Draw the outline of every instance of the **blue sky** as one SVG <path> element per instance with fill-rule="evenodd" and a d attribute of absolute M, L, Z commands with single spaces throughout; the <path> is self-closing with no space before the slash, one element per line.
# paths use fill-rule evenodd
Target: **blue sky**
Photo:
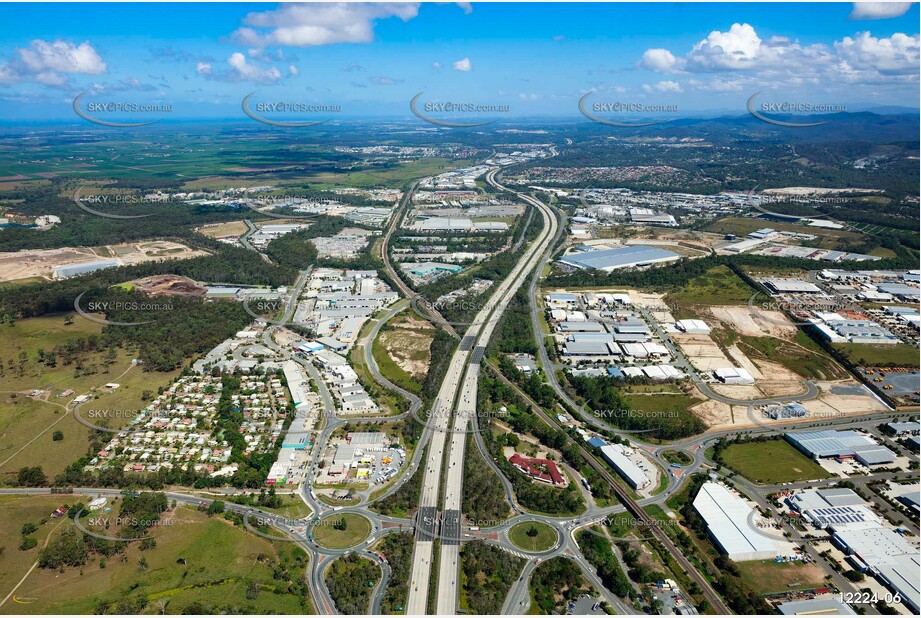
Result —
<path fill-rule="evenodd" d="M 173 117 L 232 117 L 239 114 L 241 97 L 255 90 L 257 100 L 340 105 L 343 115 L 408 115 L 408 100 L 422 90 L 430 100 L 508 105 L 512 115 L 574 115 L 579 98 L 592 91 L 592 100 L 675 105 L 688 114 L 703 110 L 737 110 L 741 115 L 748 97 L 761 90 L 765 99 L 826 104 L 919 106 L 919 11 L 916 3 L 636 4 L 413 4 L 114 4 L 5 4 L 0 7 L 0 115 L 12 119 L 72 119 L 71 102 L 76 95 L 89 90 L 86 100 L 170 104 Z"/>

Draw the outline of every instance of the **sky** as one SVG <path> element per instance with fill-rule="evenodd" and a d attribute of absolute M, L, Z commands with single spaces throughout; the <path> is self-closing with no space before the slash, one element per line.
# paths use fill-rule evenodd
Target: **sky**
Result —
<path fill-rule="evenodd" d="M 73 99 L 86 92 L 80 104 L 108 102 L 160 105 L 158 113 L 172 118 L 241 117 L 241 99 L 254 92 L 252 101 L 339 107 L 325 112 L 348 116 L 409 115 L 409 100 L 423 91 L 423 102 L 456 102 L 504 107 L 508 116 L 578 116 L 578 99 L 589 94 L 588 102 L 672 106 L 676 116 L 716 112 L 745 113 L 746 100 L 759 91 L 758 101 L 845 106 L 848 111 L 877 106 L 919 107 L 919 9 L 917 3 L 583 3 L 520 3 L 142 4 L 98 3 L 94 4 L 1 4 L 0 17 L 0 117 L 10 120 L 74 120 Z M 105 114 L 112 119 L 153 117 L 151 112 Z M 319 118 L 313 110 L 297 117 Z"/>

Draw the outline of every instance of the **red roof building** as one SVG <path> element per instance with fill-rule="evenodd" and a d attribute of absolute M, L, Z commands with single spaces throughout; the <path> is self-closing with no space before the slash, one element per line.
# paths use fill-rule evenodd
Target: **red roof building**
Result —
<path fill-rule="evenodd" d="M 555 462 L 545 459 L 536 459 L 526 458 L 517 453 L 509 458 L 509 462 L 521 471 L 527 474 L 537 481 L 555 485 L 563 484 L 563 479 Z"/>

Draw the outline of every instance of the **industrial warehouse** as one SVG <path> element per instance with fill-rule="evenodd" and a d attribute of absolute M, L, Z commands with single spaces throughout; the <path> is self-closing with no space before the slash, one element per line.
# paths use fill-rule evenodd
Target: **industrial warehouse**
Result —
<path fill-rule="evenodd" d="M 709 535 L 720 550 L 732 560 L 738 562 L 752 560 L 772 559 L 783 553 L 781 549 L 782 540 L 776 540 L 752 526 L 753 508 L 741 498 L 723 485 L 713 482 L 705 482 L 693 502 L 694 508 L 707 524 Z"/>
<path fill-rule="evenodd" d="M 556 261 L 562 265 L 584 270 L 598 270 L 606 272 L 625 268 L 650 266 L 651 265 L 677 261 L 681 256 L 675 253 L 660 248 L 644 245 L 633 245 L 613 249 L 581 251 L 565 255 Z"/>
<path fill-rule="evenodd" d="M 818 430 L 814 431 L 792 432 L 786 434 L 786 439 L 794 446 L 808 456 L 815 460 L 832 458 L 838 460 L 853 459 L 866 466 L 893 463 L 896 459 L 896 454 L 886 447 L 878 444 L 867 436 L 855 431 Z"/>

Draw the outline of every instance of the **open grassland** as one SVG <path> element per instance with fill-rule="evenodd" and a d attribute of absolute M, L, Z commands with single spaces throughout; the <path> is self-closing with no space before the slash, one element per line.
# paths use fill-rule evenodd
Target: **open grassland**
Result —
<path fill-rule="evenodd" d="M 722 234 L 733 234 L 742 237 L 754 231 L 767 227 L 780 231 L 809 234 L 816 236 L 818 248 L 831 249 L 835 248 L 840 241 L 859 241 L 865 237 L 861 234 L 846 230 L 839 230 L 806 226 L 794 223 L 770 221 L 758 218 L 740 218 L 728 217 L 715 221 L 704 230 Z"/>
<path fill-rule="evenodd" d="M 203 513 L 180 507 L 168 515 L 173 523 L 157 528 L 156 547 L 142 551 L 137 543 L 129 544 L 124 552 L 100 561 L 100 556 L 92 554 L 83 567 L 64 567 L 58 570 L 35 568 L 16 593 L 30 602 L 24 604 L 9 602 L 0 609 L 4 613 L 49 614 L 94 614 L 106 607 L 109 613 L 118 613 L 119 602 L 141 598 L 147 606 L 143 613 L 210 613 L 222 610 L 226 613 L 310 613 L 309 601 L 288 591 L 286 582 L 273 576 L 273 563 L 291 561 L 288 575 L 300 580 L 304 573 L 303 562 L 299 565 L 292 562 L 297 554 L 302 562 L 307 557 L 293 544 L 266 540 L 220 518 L 209 518 Z M 3 567 L 4 596 L 12 587 L 5 585 L 9 578 L 19 581 L 37 557 L 38 549 L 32 550 L 28 566 L 11 554 L 19 550 L 9 544 L 0 560 Z M 35 511 L 45 513 L 52 502 L 64 502 L 63 495 L 55 501 L 44 497 L 23 498 L 24 502 L 36 501 Z M 14 526 L 18 527 L 35 517 L 23 505 L 14 506 L 22 517 Z M 58 524 L 58 519 L 38 526 L 40 531 Z M 67 519 L 61 527 L 73 525 Z M 74 496 L 65 496 L 73 503 Z"/>
<path fill-rule="evenodd" d="M 109 426 L 115 428 L 129 421 L 129 416 L 144 407 L 160 386 L 166 386 L 178 373 L 143 372 L 141 367 L 132 365 L 133 354 L 118 348 L 111 357 L 105 352 L 75 354 L 72 358 L 57 357 L 54 362 L 39 362 L 40 350 L 48 354 L 56 347 L 88 335 L 99 334 L 101 326 L 77 316 L 71 316 L 73 323 L 67 325 L 65 316 L 47 316 L 16 321 L 13 326 L 0 326 L 5 337 L 0 338 L 0 360 L 3 364 L 0 397 L 0 483 L 9 484 L 18 469 L 25 466 L 41 466 L 50 479 L 87 451 L 90 430 L 75 419 L 68 404 L 77 395 L 93 393 L 95 398 L 81 405 L 81 410 L 110 410 Z M 111 381 L 122 385 L 113 392 L 103 387 Z M 63 440 L 53 440 L 54 431 L 63 432 Z M 67 397 L 58 397 L 68 388 L 75 392 Z M 43 390 L 42 395 L 30 396 L 32 390 Z"/>
<path fill-rule="evenodd" d="M 828 472 L 800 452 L 786 441 L 778 439 L 774 440 L 729 445 L 723 452 L 722 457 L 725 465 L 751 481 L 762 484 L 775 484 L 826 478 L 830 476 Z"/>
<path fill-rule="evenodd" d="M 742 578 L 755 593 L 763 595 L 775 593 L 786 593 L 797 590 L 808 590 L 825 587 L 827 583 L 824 579 L 824 574 L 820 568 L 814 564 L 799 561 L 778 563 L 773 560 L 742 561 L 736 563 Z"/>
<path fill-rule="evenodd" d="M 63 520 L 49 520 L 46 524 L 39 525 L 40 520 L 47 519 L 52 512 L 67 499 L 71 500 L 73 496 L 0 496 L 0 546 L 3 550 L 0 554 L 0 601 L 8 594 L 36 561 L 40 550 L 51 532 Z M 39 528 L 31 536 L 37 543 L 36 547 L 25 551 L 18 549 L 23 539 L 21 532 L 23 524 L 33 523 Z M 11 607 L 15 609 L 20 605 L 11 599 L 0 611 L 10 611 Z M 29 596 L 24 589 L 21 596 Z"/>
<path fill-rule="evenodd" d="M 677 313 L 684 317 L 700 317 L 698 312 L 685 313 L 689 307 L 699 305 L 705 306 L 718 305 L 745 305 L 755 291 L 726 266 L 718 266 L 710 269 L 705 273 L 689 280 L 676 290 L 668 293 L 664 299 L 667 305 L 678 307 Z M 672 310 L 673 316 L 676 311 Z"/>
<path fill-rule="evenodd" d="M 778 363 L 807 379 L 828 380 L 846 379 L 849 374 L 802 331 L 798 331 L 793 342 L 783 340 L 772 337 L 764 337 L 740 336 L 739 347 L 746 355 L 755 360 L 762 359 Z"/>
<path fill-rule="evenodd" d="M 412 179 L 434 175 L 463 167 L 471 163 L 470 161 L 441 158 L 426 158 L 381 169 L 370 169 L 353 172 L 322 172 L 311 175 L 307 178 L 315 188 L 323 190 L 339 187 L 351 187 L 368 188 L 373 187 L 400 188 Z"/>
<path fill-rule="evenodd" d="M 846 343 L 842 344 L 833 344 L 835 348 L 847 356 L 854 364 L 862 366 L 874 366 L 919 367 L 919 349 L 908 344 L 902 343 L 894 345 L 879 345 L 856 343 Z"/>
<path fill-rule="evenodd" d="M 366 390 L 378 406 L 383 410 L 386 415 L 399 413 L 405 403 L 400 395 L 378 384 L 365 361 L 364 346 L 365 339 L 373 324 L 370 320 L 363 327 L 358 339 L 359 343 L 353 347 L 349 354 L 352 366 Z M 387 375 L 386 371 L 381 367 L 378 360 L 379 369 L 382 375 Z M 372 354 L 375 349 L 372 344 Z"/>

